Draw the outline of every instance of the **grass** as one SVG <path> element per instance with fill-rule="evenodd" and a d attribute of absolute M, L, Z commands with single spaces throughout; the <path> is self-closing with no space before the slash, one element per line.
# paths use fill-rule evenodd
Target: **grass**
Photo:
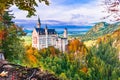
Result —
<path fill-rule="evenodd" d="M 32 36 L 22 36 L 22 38 L 20 39 L 24 40 L 25 44 L 25 45 L 29 45 L 32 44 Z"/>
<path fill-rule="evenodd" d="M 88 47 L 90 47 L 96 44 L 96 40 L 88 40 L 90 41 L 85 41 L 84 44 Z"/>

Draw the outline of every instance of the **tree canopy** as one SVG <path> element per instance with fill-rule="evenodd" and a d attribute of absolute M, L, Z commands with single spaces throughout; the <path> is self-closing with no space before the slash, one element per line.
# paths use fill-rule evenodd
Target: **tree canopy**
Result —
<path fill-rule="evenodd" d="M 13 5 L 15 5 L 21 10 L 23 10 L 28 11 L 28 15 L 27 16 L 29 17 L 33 15 L 35 15 L 36 9 L 34 8 L 39 6 L 38 5 L 37 0 L 0 0 L 0 14 L 1 16 L 4 12 L 6 8 L 7 9 Z M 39 3 L 44 2 L 45 2 L 46 5 L 49 5 L 49 1 L 47 0 L 38 0 Z"/>
<path fill-rule="evenodd" d="M 105 10 L 102 12 L 106 12 L 108 15 L 102 18 L 105 19 L 110 19 L 110 21 L 120 21 L 120 14 L 119 16 L 120 12 L 120 7 L 119 9 L 120 4 L 120 0 L 104 0 L 103 3 Z"/>

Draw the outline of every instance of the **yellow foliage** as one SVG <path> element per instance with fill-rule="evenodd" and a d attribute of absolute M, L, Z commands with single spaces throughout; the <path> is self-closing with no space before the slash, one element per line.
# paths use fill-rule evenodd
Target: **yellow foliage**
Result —
<path fill-rule="evenodd" d="M 78 56 L 78 57 L 82 56 L 81 57 L 85 56 L 86 52 L 87 54 L 87 49 L 85 45 L 80 41 L 78 39 L 74 39 L 70 41 L 69 44 L 68 48 L 69 52 L 71 52 Z"/>
<path fill-rule="evenodd" d="M 85 41 L 84 44 L 88 47 L 90 47 L 96 45 L 97 41 L 98 40 L 88 40 L 90 41 Z M 99 42 L 101 41 L 100 39 Z"/>
<path fill-rule="evenodd" d="M 38 63 L 38 59 L 36 58 L 39 54 L 37 49 L 33 48 L 31 47 L 33 46 L 26 46 L 26 58 L 28 62 L 26 62 L 30 64 L 28 65 L 32 65 L 32 66 L 37 64 Z"/>

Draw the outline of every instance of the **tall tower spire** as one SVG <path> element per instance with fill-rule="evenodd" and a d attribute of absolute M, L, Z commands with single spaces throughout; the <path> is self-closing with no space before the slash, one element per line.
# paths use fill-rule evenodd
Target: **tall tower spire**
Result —
<path fill-rule="evenodd" d="M 38 20 L 37 27 L 40 28 L 41 26 L 41 22 L 39 17 L 38 15 Z"/>
<path fill-rule="evenodd" d="M 63 37 L 65 38 L 69 37 L 68 36 L 67 28 L 64 29 Z"/>
<path fill-rule="evenodd" d="M 48 48 L 48 29 L 46 24 L 45 30 L 46 40 L 46 48 Z"/>

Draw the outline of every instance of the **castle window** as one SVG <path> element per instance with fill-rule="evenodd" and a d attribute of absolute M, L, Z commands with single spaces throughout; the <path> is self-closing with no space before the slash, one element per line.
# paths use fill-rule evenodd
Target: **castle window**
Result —
<path fill-rule="evenodd" d="M 34 39 L 33 43 L 36 44 L 37 44 L 37 37 L 34 37 L 33 41 Z"/>

